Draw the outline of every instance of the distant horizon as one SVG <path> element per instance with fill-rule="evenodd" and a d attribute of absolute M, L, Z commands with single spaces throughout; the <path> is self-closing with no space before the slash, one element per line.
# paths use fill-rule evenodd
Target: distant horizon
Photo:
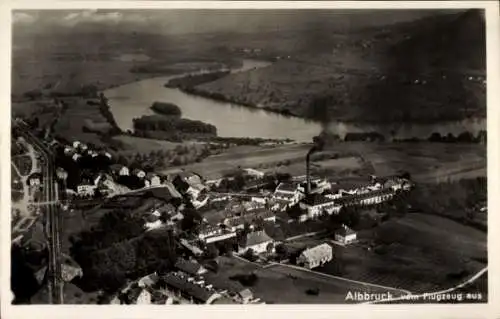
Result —
<path fill-rule="evenodd" d="M 16 10 L 12 11 L 13 36 L 58 32 L 129 32 L 163 34 L 167 35 L 221 32 L 244 33 L 262 31 L 279 31 L 283 29 L 287 31 L 310 29 L 320 29 L 337 28 L 341 31 L 353 31 L 360 29 L 381 26 L 387 26 L 403 22 L 409 22 L 431 16 L 464 12 L 468 10 L 448 9 L 295 9 L 251 9 L 218 10 L 210 9 L 140 9 L 70 10 L 49 10 Z"/>

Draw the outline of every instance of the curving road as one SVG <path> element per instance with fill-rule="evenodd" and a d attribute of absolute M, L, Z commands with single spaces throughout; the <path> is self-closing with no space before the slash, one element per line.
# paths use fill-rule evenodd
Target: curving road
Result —
<path fill-rule="evenodd" d="M 462 288 L 474 282 L 482 276 L 486 272 L 488 267 L 486 266 L 477 273 L 467 280 L 451 288 L 435 292 L 424 293 L 417 295 L 412 295 L 388 299 L 384 299 L 366 302 L 365 304 L 373 304 L 405 300 L 406 301 L 417 300 L 421 298 L 426 298 L 437 295 L 446 294 Z"/>

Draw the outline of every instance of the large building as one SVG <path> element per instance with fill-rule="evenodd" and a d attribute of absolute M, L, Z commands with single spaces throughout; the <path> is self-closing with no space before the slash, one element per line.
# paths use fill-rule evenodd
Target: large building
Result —
<path fill-rule="evenodd" d="M 324 214 L 325 212 L 330 215 L 339 212 L 342 206 L 338 204 L 336 200 L 319 194 L 311 194 L 300 202 L 300 208 L 307 211 L 307 219 L 313 219 L 318 217 Z"/>

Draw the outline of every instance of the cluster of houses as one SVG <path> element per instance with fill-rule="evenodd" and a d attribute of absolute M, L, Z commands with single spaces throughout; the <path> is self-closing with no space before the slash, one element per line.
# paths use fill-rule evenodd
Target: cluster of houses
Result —
<path fill-rule="evenodd" d="M 260 304 L 265 303 L 258 298 L 255 298 L 251 290 L 236 282 L 224 280 L 217 276 L 195 260 L 191 260 L 179 258 L 174 266 L 175 270 L 161 275 L 154 273 L 144 277 L 131 284 L 120 292 L 111 302 L 111 304 L 202 304 L 208 305 L 225 304 Z"/>
<path fill-rule="evenodd" d="M 127 166 L 115 163 L 109 166 L 109 171 L 105 173 L 98 173 L 93 176 L 83 177 L 81 181 L 77 186 L 74 195 L 81 197 L 91 197 L 95 195 L 98 190 L 105 195 L 118 193 L 127 188 L 117 182 L 120 178 L 133 176 L 143 183 L 145 188 L 162 186 L 168 179 L 160 177 L 157 173 L 151 172 L 147 172 L 139 168 L 131 169 Z M 85 144 L 75 140 L 71 145 L 64 146 L 64 154 L 77 163 L 83 156 L 90 156 L 93 158 L 100 156 L 104 156 L 111 162 L 112 156 L 109 152 L 103 151 L 96 151 L 90 148 Z"/>
<path fill-rule="evenodd" d="M 209 203 L 222 203 L 220 208 L 209 208 L 200 210 L 203 218 L 201 226 L 197 231 L 196 237 L 189 241 L 192 251 L 196 250 L 203 251 L 199 247 L 230 239 L 237 239 L 238 245 L 237 254 L 245 254 L 249 249 L 258 254 L 273 252 L 275 244 L 272 238 L 257 226 L 262 222 L 275 223 L 278 218 L 287 218 L 282 216 L 291 207 L 296 205 L 300 207 L 301 214 L 298 218 L 298 222 L 305 222 L 319 217 L 326 214 L 330 215 L 339 213 L 342 207 L 355 205 L 366 206 L 375 205 L 392 199 L 398 191 L 403 191 L 411 189 L 411 183 L 406 179 L 396 176 L 381 179 L 373 177 L 372 179 L 340 184 L 332 183 L 320 178 L 310 178 L 310 190 L 306 193 L 305 177 L 297 177 L 288 182 L 281 182 L 270 195 L 258 194 L 249 195 L 243 200 L 235 200 L 236 195 L 222 194 L 218 196 L 211 195 Z M 193 198 L 208 197 L 207 190 L 202 178 L 198 175 L 181 174 L 174 179 L 174 184 L 181 192 L 188 193 Z M 339 244 L 349 244 L 356 241 L 356 232 L 343 224 L 335 233 L 335 241 Z"/>

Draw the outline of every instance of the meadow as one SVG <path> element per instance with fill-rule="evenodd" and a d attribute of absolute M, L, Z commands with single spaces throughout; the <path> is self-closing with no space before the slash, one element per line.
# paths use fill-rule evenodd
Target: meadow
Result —
<path fill-rule="evenodd" d="M 347 278 L 405 289 L 415 292 L 425 292 L 448 288 L 464 280 L 484 267 L 487 254 L 486 234 L 476 229 L 439 216 L 412 213 L 400 218 L 392 219 L 376 228 L 359 232 L 358 239 L 363 243 L 374 243 L 376 247 L 369 251 L 366 245 L 360 244 L 345 247 L 335 246 L 335 260 L 317 270 L 323 272 L 342 276 Z"/>

